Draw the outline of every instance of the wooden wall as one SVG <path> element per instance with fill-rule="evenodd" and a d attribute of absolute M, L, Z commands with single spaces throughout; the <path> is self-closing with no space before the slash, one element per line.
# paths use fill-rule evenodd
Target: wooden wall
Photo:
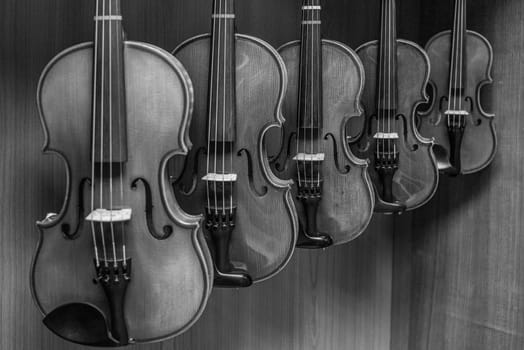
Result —
<path fill-rule="evenodd" d="M 515 350 L 524 348 L 524 255 L 520 253 L 524 247 L 524 191 L 523 183 L 524 145 L 520 140 L 524 125 L 523 113 L 524 89 L 524 29 L 523 24 L 524 2 L 511 0 L 481 1 L 469 1 L 469 27 L 484 34 L 492 42 L 495 55 L 493 74 L 496 82 L 484 92 L 486 109 L 496 112 L 499 141 L 499 152 L 491 168 L 479 174 L 459 179 L 443 179 L 436 197 L 429 205 L 414 213 L 396 220 L 395 231 L 392 324 L 392 349 L 427 350 L 455 349 L 460 350 Z M 425 42 L 435 31 L 449 27 L 449 10 L 438 1 L 422 1 L 419 39 Z"/>
<path fill-rule="evenodd" d="M 521 238 L 523 156 L 518 136 L 524 125 L 520 122 L 524 75 L 520 65 L 524 39 L 522 21 L 524 5 L 520 0 L 470 0 L 470 27 L 484 33 L 494 44 L 496 55 L 494 88 L 485 93 L 491 109 L 497 112 L 501 148 L 494 166 L 481 174 L 462 179 L 445 179 L 435 200 L 425 208 L 404 217 L 377 217 L 367 233 L 352 244 L 320 252 L 298 252 L 284 272 L 272 280 L 245 290 L 220 290 L 215 292 L 202 319 L 186 334 L 167 343 L 136 347 L 141 350 L 179 349 L 256 350 L 274 349 L 425 350 L 462 350 L 523 349 L 524 312 L 519 310 L 524 303 L 524 280 L 518 273 L 524 262 L 519 253 L 524 244 Z M 73 44 L 91 40 L 94 0 L 1 0 L 0 8 L 0 349 L 56 350 L 81 349 L 57 338 L 44 328 L 31 299 L 28 286 L 30 262 L 37 239 L 34 222 L 49 212 L 59 210 L 63 198 L 64 182 L 63 165 L 56 159 L 41 155 L 43 136 L 35 105 L 36 84 L 41 70 L 55 54 Z M 211 0 L 127 0 L 123 2 L 126 29 L 130 39 L 149 42 L 170 50 L 186 38 L 209 30 Z M 238 27 L 240 32 L 255 35 L 277 46 L 298 37 L 300 0 L 267 0 L 263 1 L 237 1 Z M 343 41 L 354 47 L 378 36 L 378 1 L 324 0 L 324 37 Z M 450 0 L 401 0 L 399 4 L 401 36 L 424 43 L 432 33 L 451 26 Z"/>

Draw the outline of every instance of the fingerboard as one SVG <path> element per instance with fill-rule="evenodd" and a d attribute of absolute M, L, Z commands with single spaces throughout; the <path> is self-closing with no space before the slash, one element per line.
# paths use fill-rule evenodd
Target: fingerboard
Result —
<path fill-rule="evenodd" d="M 94 136 L 92 140 L 93 144 L 91 157 L 98 163 L 122 163 L 128 160 L 127 147 L 126 106 L 124 70 L 124 39 L 120 0 L 97 0 L 96 3 L 94 57 L 93 80 L 93 128 Z"/>
<path fill-rule="evenodd" d="M 379 110 L 396 110 L 398 97 L 397 88 L 397 39 L 396 16 L 396 7 L 395 0 L 382 0 L 381 31 L 379 54 L 379 79 L 377 87 L 378 105 Z"/>
<path fill-rule="evenodd" d="M 235 48 L 235 17 L 234 0 L 215 0 L 214 3 L 212 17 L 212 44 L 211 67 L 209 101 L 209 117 L 208 124 L 210 141 L 215 142 L 234 142 L 236 137 L 236 98 L 235 57 L 236 53 Z"/>
<path fill-rule="evenodd" d="M 302 8 L 301 43 L 300 70 L 300 94 L 299 105 L 298 128 L 307 129 L 322 129 L 322 49 L 321 26 L 321 9 L 320 0 L 304 0 Z"/>
<path fill-rule="evenodd" d="M 449 78 L 450 85 L 451 97 L 461 97 L 464 93 L 464 87 L 466 79 L 466 72 L 464 68 L 465 57 L 466 55 L 464 48 L 465 48 L 466 32 L 466 0 L 455 0 L 454 23 L 452 34 L 452 45 L 450 61 L 450 80 Z"/>

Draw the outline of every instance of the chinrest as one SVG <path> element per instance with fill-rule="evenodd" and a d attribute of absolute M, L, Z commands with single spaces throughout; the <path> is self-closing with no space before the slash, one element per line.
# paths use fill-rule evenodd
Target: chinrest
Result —
<path fill-rule="evenodd" d="M 297 242 L 297 247 L 305 249 L 323 249 L 333 245 L 333 240 L 329 235 L 325 234 L 320 234 L 316 236 L 309 235 L 305 230 L 301 230 L 298 237 Z"/>
<path fill-rule="evenodd" d="M 54 333 L 58 336 L 68 341 L 87 346 L 108 347 L 117 347 L 125 344 L 119 342 L 112 337 L 106 317 L 99 309 L 92 305 L 84 303 L 71 303 L 60 306 L 52 311 L 43 319 L 43 323 Z"/>
<path fill-rule="evenodd" d="M 215 264 L 214 267 L 214 286 L 222 288 L 245 288 L 250 286 L 254 283 L 251 277 L 247 272 L 247 269 L 244 263 L 238 262 L 231 262 L 232 265 L 232 269 L 226 273 L 219 270 Z"/>

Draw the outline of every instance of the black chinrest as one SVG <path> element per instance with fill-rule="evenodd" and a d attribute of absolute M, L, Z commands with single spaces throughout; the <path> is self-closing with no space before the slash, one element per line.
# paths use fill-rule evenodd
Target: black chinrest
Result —
<path fill-rule="evenodd" d="M 254 283 L 252 279 L 244 265 L 240 263 L 236 263 L 232 263 L 233 268 L 229 271 L 225 273 L 220 271 L 214 263 L 214 286 L 218 288 L 245 288 L 250 286 Z"/>
<path fill-rule="evenodd" d="M 329 235 L 325 234 L 320 234 L 313 236 L 308 234 L 302 229 L 298 237 L 296 246 L 303 249 L 321 249 L 326 248 L 333 245 L 333 240 Z"/>
<path fill-rule="evenodd" d="M 112 338 L 107 320 L 104 314 L 97 308 L 89 304 L 81 303 L 72 303 L 60 306 L 45 316 L 43 323 L 54 333 L 58 336 L 68 341 L 82 345 L 102 347 L 117 347 L 122 345 L 117 341 Z"/>
<path fill-rule="evenodd" d="M 375 208 L 375 212 L 386 214 L 396 214 L 400 215 L 404 213 L 407 209 L 406 206 L 397 202 L 392 203 L 384 201 L 378 194 L 376 188 L 375 190 L 375 202 L 376 200 Z"/>
<path fill-rule="evenodd" d="M 437 161 L 439 171 L 443 174 L 453 177 L 459 176 L 461 174 L 461 170 L 452 164 L 450 160 L 450 154 L 445 148 L 438 144 L 435 144 L 433 147 L 434 154 Z"/>

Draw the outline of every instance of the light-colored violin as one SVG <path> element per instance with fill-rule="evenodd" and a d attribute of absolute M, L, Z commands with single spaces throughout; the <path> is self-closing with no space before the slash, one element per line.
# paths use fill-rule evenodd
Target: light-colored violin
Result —
<path fill-rule="evenodd" d="M 38 223 L 40 238 L 31 269 L 31 285 L 34 299 L 43 316 L 45 325 L 57 335 L 71 342 L 93 346 L 124 346 L 129 344 L 159 341 L 179 334 L 189 328 L 202 314 L 212 287 L 213 272 L 211 258 L 202 234 L 200 217 L 187 214 L 179 208 L 171 189 L 166 169 L 169 159 L 188 152 L 186 136 L 193 101 L 192 86 L 185 71 L 176 59 L 166 52 L 152 45 L 124 40 L 120 0 L 96 0 L 95 42 L 77 45 L 62 52 L 49 63 L 42 74 L 38 88 L 38 105 L 45 136 L 44 152 L 63 159 L 67 177 L 66 196 L 61 210 Z"/>

